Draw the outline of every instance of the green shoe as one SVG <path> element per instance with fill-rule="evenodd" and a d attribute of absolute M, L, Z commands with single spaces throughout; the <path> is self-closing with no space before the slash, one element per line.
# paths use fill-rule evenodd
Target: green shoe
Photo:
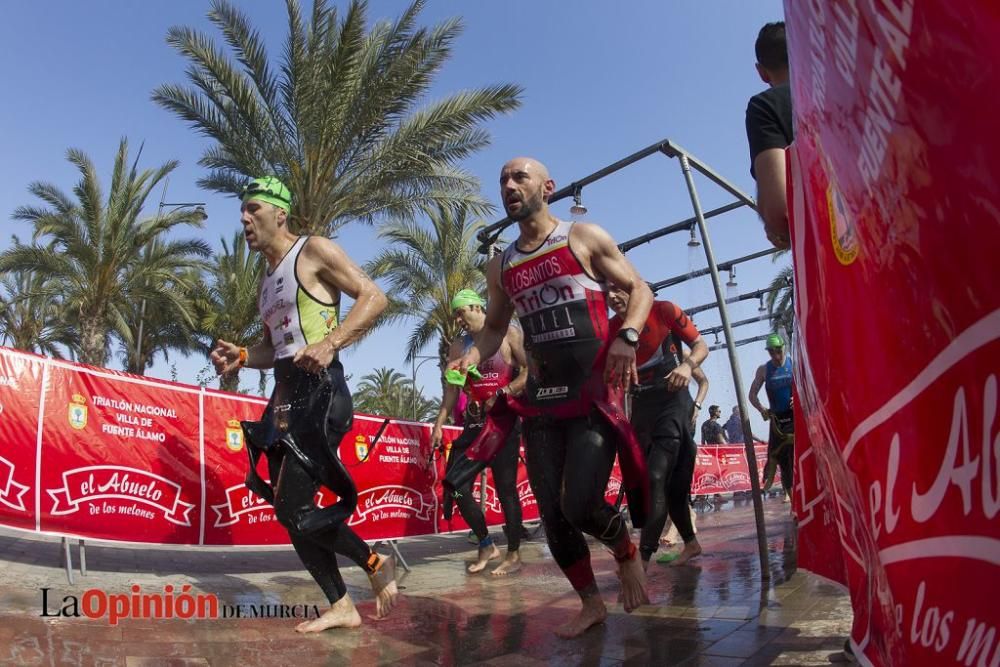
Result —
<path fill-rule="evenodd" d="M 662 564 L 668 564 L 672 562 L 678 558 L 680 554 L 676 552 L 669 552 L 661 555 L 657 557 L 656 562 Z"/>

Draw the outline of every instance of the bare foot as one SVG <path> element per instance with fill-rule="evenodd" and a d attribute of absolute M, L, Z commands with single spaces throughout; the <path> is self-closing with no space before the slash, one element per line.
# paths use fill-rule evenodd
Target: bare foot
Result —
<path fill-rule="evenodd" d="M 480 548 L 478 554 L 478 561 L 468 566 L 468 573 L 477 573 L 484 570 L 490 560 L 500 558 L 500 552 L 494 544 L 492 544 L 485 548 Z"/>
<path fill-rule="evenodd" d="M 673 566 L 680 566 L 685 564 L 692 559 L 702 554 L 702 549 L 696 538 L 691 542 L 685 544 L 683 549 L 676 559 L 669 565 Z"/>
<path fill-rule="evenodd" d="M 599 594 L 595 594 L 584 598 L 582 608 L 578 615 L 566 623 L 556 628 L 555 633 L 559 638 L 568 639 L 580 636 L 591 627 L 604 622 L 607 616 L 607 609 Z"/>
<path fill-rule="evenodd" d="M 345 594 L 342 598 L 333 604 L 329 610 L 322 614 L 319 618 L 303 622 L 296 626 L 296 632 L 303 633 L 313 633 L 332 628 L 357 628 L 362 624 L 362 620 L 351 598 Z"/>
<path fill-rule="evenodd" d="M 638 549 L 631 558 L 618 565 L 618 572 L 622 587 L 622 603 L 626 613 L 630 613 L 640 606 L 649 604 L 650 602 L 645 588 L 646 584 L 646 577 Z"/>
<path fill-rule="evenodd" d="M 504 576 L 518 571 L 522 567 L 522 562 L 518 551 L 511 552 L 508 552 L 502 563 L 490 572 L 494 576 Z"/>
<path fill-rule="evenodd" d="M 381 556 L 378 564 L 374 573 L 369 575 L 369 580 L 376 598 L 376 619 L 383 619 L 389 614 L 398 596 L 398 589 L 395 578 L 395 564 L 393 556 Z"/>

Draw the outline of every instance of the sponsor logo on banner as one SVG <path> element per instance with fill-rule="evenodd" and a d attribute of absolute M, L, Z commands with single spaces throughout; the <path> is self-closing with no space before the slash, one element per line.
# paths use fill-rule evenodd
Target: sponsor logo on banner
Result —
<path fill-rule="evenodd" d="M 736 445 L 700 445 L 697 452 L 691 490 L 692 495 L 706 495 L 751 490 L 750 476 L 744 448 Z M 763 478 L 767 444 L 756 442 L 754 447 L 757 460 L 758 474 Z M 776 471 L 774 484 L 780 487 L 780 472 Z"/>
<path fill-rule="evenodd" d="M 218 528 L 232 525 L 241 521 L 242 516 L 253 512 L 264 515 L 256 517 L 248 517 L 248 523 L 265 522 L 275 520 L 273 508 L 262 498 L 251 492 L 244 484 L 232 485 L 226 489 L 226 502 L 211 506 L 216 515 L 214 527 Z M 264 481 L 269 484 L 269 480 Z"/>
<path fill-rule="evenodd" d="M 842 265 L 849 265 L 855 261 L 859 252 L 859 246 L 854 219 L 848 212 L 844 199 L 832 178 L 826 194 L 830 220 L 830 231 L 836 257 Z"/>
<path fill-rule="evenodd" d="M 103 513 L 119 516 L 136 516 L 148 519 L 154 518 L 154 513 L 140 506 L 141 504 L 150 506 L 162 512 L 165 519 L 179 526 L 191 526 L 190 512 L 196 505 L 182 501 L 180 485 L 159 475 L 129 467 L 108 465 L 104 466 L 91 466 L 67 470 L 62 473 L 63 487 L 47 490 L 53 502 L 50 512 L 54 515 L 72 514 L 78 511 L 81 503 L 106 499 L 132 501 L 130 505 L 105 503 L 100 506 Z"/>
<path fill-rule="evenodd" d="M 25 504 L 24 497 L 29 487 L 18 483 L 14 481 L 14 477 L 15 467 L 13 463 L 0 456 L 0 503 L 12 509 L 19 511 L 27 511 Z"/>
<path fill-rule="evenodd" d="M 238 452 L 242 450 L 244 445 L 244 433 L 239 421 L 235 419 L 231 419 L 227 422 L 226 435 L 226 445 L 228 449 L 234 452 Z"/>
<path fill-rule="evenodd" d="M 365 490 L 359 493 L 357 510 L 347 523 L 353 526 L 368 520 L 377 521 L 385 519 L 401 519 L 414 518 L 431 522 L 436 502 L 426 502 L 424 494 L 418 490 L 407 486 L 384 485 Z"/>
<path fill-rule="evenodd" d="M 362 434 L 358 434 L 355 439 L 355 453 L 359 462 L 364 462 L 368 459 L 369 449 L 367 438 Z"/>
<path fill-rule="evenodd" d="M 713 472 L 703 472 L 699 475 L 696 471 L 691 488 L 691 495 L 704 495 L 710 493 L 718 492 L 723 486 L 717 474 Z"/>
<path fill-rule="evenodd" d="M 517 484 L 517 491 L 519 500 L 523 509 L 537 504 L 537 502 L 531 488 L 529 480 L 525 479 Z"/>
<path fill-rule="evenodd" d="M 486 496 L 485 505 L 488 510 L 496 514 L 503 512 L 496 489 L 487 482 L 486 491 Z M 477 504 L 482 501 L 481 488 L 481 476 L 477 477 L 472 491 L 472 495 Z"/>
<path fill-rule="evenodd" d="M 68 420 L 71 427 L 78 430 L 82 430 L 87 426 L 88 420 L 88 407 L 86 403 L 86 399 L 80 394 L 73 394 L 71 401 L 68 405 Z"/>

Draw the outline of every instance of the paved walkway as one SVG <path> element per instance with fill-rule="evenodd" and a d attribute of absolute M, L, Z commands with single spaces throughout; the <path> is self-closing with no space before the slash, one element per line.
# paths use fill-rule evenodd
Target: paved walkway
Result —
<path fill-rule="evenodd" d="M 60 564 L 60 542 L 0 529 L 0 665 L 283 665 L 484 665 L 526 667 L 537 665 L 794 665 L 842 663 L 841 647 L 850 629 L 851 609 L 841 589 L 795 569 L 794 530 L 786 504 L 768 499 L 766 506 L 772 581 L 762 590 L 751 507 L 748 502 L 699 515 L 698 530 L 705 555 L 684 568 L 651 564 L 650 585 L 653 604 L 626 615 L 615 599 L 619 588 L 610 554 L 592 546 L 594 568 L 609 609 L 608 621 L 577 640 L 561 641 L 551 633 L 579 604 L 540 538 L 522 545 L 526 568 L 507 579 L 463 573 L 475 550 L 462 535 L 410 540 L 400 546 L 413 571 L 401 577 L 402 601 L 387 621 L 366 621 L 360 629 L 301 636 L 294 633 L 295 618 L 224 618 L 198 621 L 126 619 L 111 627 L 107 619 L 42 617 L 42 588 L 48 588 L 48 614 L 60 608 L 64 596 L 79 596 L 93 587 L 111 594 L 127 594 L 134 583 L 147 593 L 190 584 L 193 592 L 214 593 L 223 605 L 325 605 L 325 599 L 290 550 L 176 549 L 87 545 L 88 575 L 69 585 Z M 345 568 L 345 578 L 363 616 L 375 610 L 366 579 L 358 567 Z"/>

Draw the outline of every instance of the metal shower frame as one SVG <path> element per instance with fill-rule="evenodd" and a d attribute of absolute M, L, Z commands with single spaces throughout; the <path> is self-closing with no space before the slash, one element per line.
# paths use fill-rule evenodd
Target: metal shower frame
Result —
<path fill-rule="evenodd" d="M 671 139 L 663 139 L 558 190 L 549 197 L 549 204 L 579 194 L 584 187 L 652 155 L 660 154 L 677 159 L 689 193 L 694 216 L 621 243 L 618 248 L 625 252 L 650 241 L 673 233 L 699 229 L 707 263 L 707 269 L 652 284 L 662 287 L 679 283 L 701 275 L 710 274 L 716 297 L 716 303 L 686 311 L 690 314 L 718 307 L 726 342 L 730 365 L 744 432 L 751 433 L 746 394 L 736 353 L 736 347 L 752 340 L 734 341 L 727 307 L 727 303 L 758 297 L 775 289 L 762 290 L 727 300 L 719 276 L 720 265 L 726 270 L 736 263 L 772 254 L 774 251 L 763 251 L 721 264 L 716 261 L 707 227 L 707 220 L 745 206 L 757 212 L 756 201 Z M 745 452 L 750 474 L 762 581 L 770 581 L 770 573 L 765 524 L 756 455 L 752 442 L 744 442 Z M 735 198 L 733 202 L 708 211 L 703 211 L 693 178 L 692 169 L 696 170 Z M 504 229 L 514 223 L 508 216 L 479 231 L 480 253 L 489 253 Z"/>

